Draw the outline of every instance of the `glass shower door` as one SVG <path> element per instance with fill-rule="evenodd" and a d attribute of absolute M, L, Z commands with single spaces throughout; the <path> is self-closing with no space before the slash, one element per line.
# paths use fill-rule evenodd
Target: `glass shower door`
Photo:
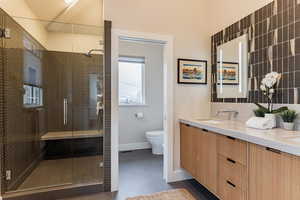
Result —
<path fill-rule="evenodd" d="M 5 14 L 3 19 L 5 28 L 10 31 L 10 37 L 3 39 L 3 48 L 2 48 L 4 60 L 3 65 L 4 71 L 5 93 L 5 109 L 4 166 L 4 186 L 6 192 L 17 191 L 32 190 L 57 186 L 64 186 L 73 184 L 73 158 L 64 158 L 61 153 L 72 155 L 72 144 L 61 138 L 66 135 L 73 136 L 72 117 L 72 72 L 71 59 L 62 55 L 49 52 L 44 46 L 35 40 L 31 34 L 26 32 L 16 21 L 18 21 L 33 27 L 38 24 L 45 27 L 49 22 L 43 22 L 35 20 L 20 18 L 12 18 Z"/>
<path fill-rule="evenodd" d="M 73 25 L 74 36 L 83 38 L 82 37 L 83 32 L 93 43 L 88 44 L 80 40 L 74 40 L 73 53 L 72 57 L 73 63 L 73 132 L 74 140 L 73 144 L 75 157 L 73 169 L 74 175 L 73 179 L 75 184 L 98 184 L 103 182 L 103 54 L 93 54 L 95 53 L 99 53 L 101 36 L 101 28 L 91 26 Z"/>
<path fill-rule="evenodd" d="M 99 53 L 102 28 L 97 27 L 76 25 L 20 18 L 12 18 L 3 13 L 3 27 L 10 29 L 10 37 L 1 40 L 3 44 L 2 52 L 5 89 L 4 100 L 5 104 L 4 165 L 4 181 L 5 192 L 14 192 L 62 187 L 84 185 L 99 184 L 103 183 L 103 77 L 103 55 Z M 37 32 L 27 33 L 17 22 L 30 27 L 35 27 L 39 26 L 45 28 L 47 35 L 45 44 L 38 42 L 35 38 Z M 95 50 L 86 55 L 91 49 Z"/>

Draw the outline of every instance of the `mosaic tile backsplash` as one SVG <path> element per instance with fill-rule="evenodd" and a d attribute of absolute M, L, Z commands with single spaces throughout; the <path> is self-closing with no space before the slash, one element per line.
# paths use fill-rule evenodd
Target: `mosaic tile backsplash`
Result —
<path fill-rule="evenodd" d="M 275 0 L 269 4 L 212 36 L 212 93 L 211 102 L 218 102 L 243 103 L 252 103 L 257 102 L 266 104 L 267 100 L 259 89 L 260 83 L 264 76 L 271 71 L 282 73 L 282 78 L 274 98 L 274 103 L 283 104 L 296 104 L 300 103 L 300 98 L 298 97 L 300 93 L 300 0 Z M 225 99 L 217 98 L 217 84 L 215 79 L 217 70 L 217 46 L 243 35 L 248 33 L 248 98 L 233 98 Z"/>

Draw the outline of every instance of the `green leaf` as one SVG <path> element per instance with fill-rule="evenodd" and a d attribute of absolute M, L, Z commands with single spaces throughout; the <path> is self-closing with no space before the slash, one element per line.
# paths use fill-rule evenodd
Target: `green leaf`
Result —
<path fill-rule="evenodd" d="M 263 109 L 259 108 L 254 110 L 253 111 L 256 117 L 264 117 L 265 115 L 265 113 Z"/>
<path fill-rule="evenodd" d="M 269 113 L 269 110 L 265 107 L 258 103 L 253 103 L 259 107 L 259 109 L 265 113 Z"/>
<path fill-rule="evenodd" d="M 273 114 L 281 113 L 288 110 L 288 107 L 284 106 L 286 107 L 281 107 L 272 111 Z"/>

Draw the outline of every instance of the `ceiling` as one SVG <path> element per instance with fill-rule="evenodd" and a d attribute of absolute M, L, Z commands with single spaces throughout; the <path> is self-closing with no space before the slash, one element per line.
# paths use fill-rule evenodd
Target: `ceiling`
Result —
<path fill-rule="evenodd" d="M 42 0 L 25 0 L 28 5 L 35 14 L 38 19 L 49 21 L 53 21 L 66 23 L 77 24 L 102 27 L 103 26 L 102 7 L 103 3 L 102 0 L 75 0 L 73 5 L 68 4 L 63 0 L 52 0 L 46 1 Z M 54 25 L 50 23 L 47 28 L 50 30 L 59 28 L 54 24 Z"/>

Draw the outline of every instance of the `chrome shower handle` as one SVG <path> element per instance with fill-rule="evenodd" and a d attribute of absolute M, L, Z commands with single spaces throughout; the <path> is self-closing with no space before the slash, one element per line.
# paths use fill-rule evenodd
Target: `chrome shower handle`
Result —
<path fill-rule="evenodd" d="M 66 98 L 64 98 L 64 104 L 63 102 L 64 108 L 64 125 L 67 125 L 68 119 L 68 99 Z"/>

